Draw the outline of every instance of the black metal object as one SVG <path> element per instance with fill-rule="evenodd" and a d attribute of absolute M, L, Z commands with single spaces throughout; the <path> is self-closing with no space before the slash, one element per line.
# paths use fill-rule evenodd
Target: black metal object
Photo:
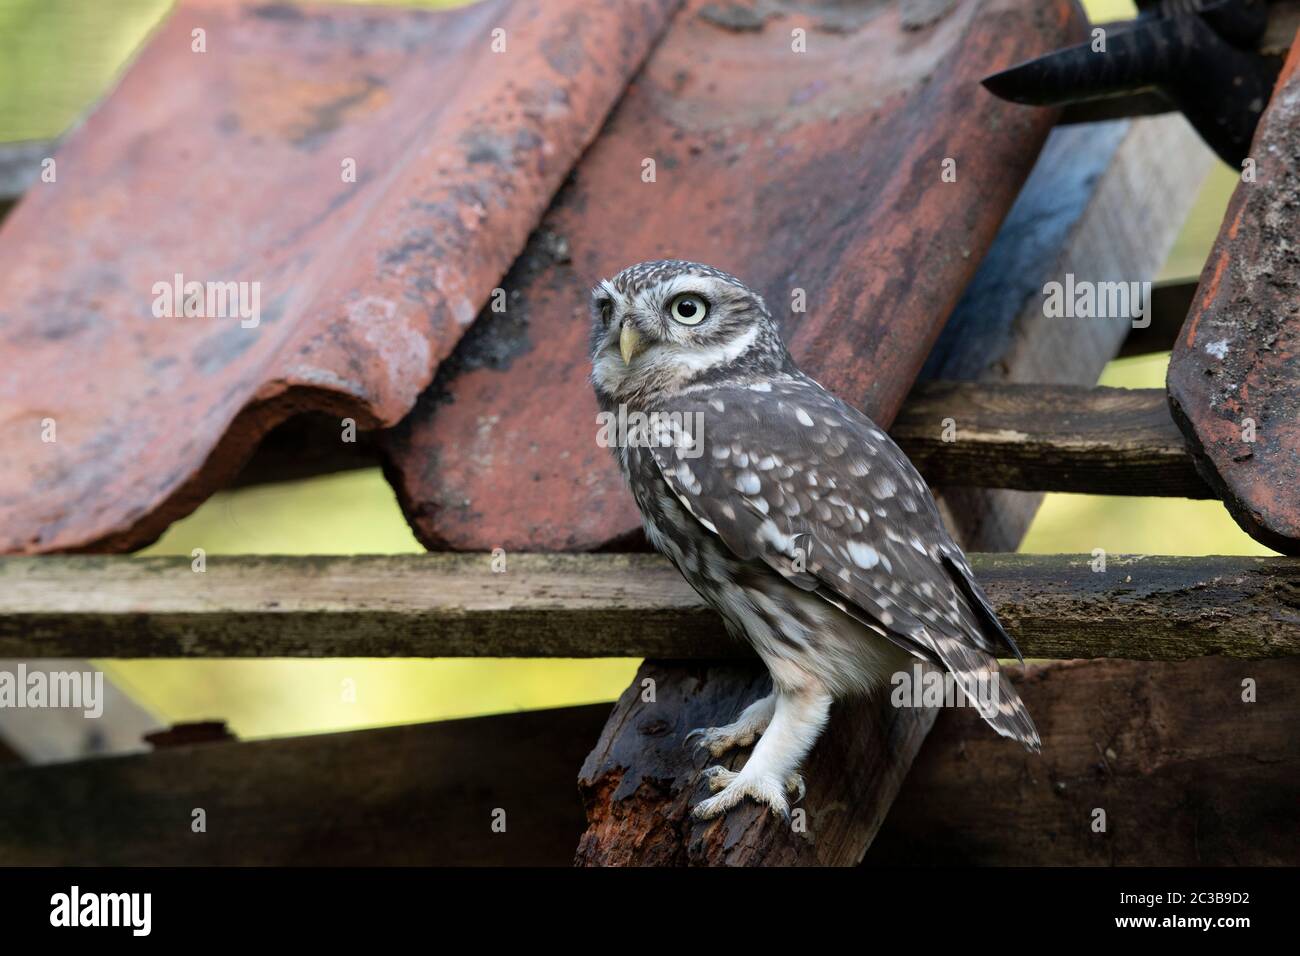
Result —
<path fill-rule="evenodd" d="M 1248 153 L 1256 126 L 1283 62 L 1285 53 L 1262 48 L 1270 16 L 1267 0 L 1138 0 L 1138 19 L 1103 25 L 1104 37 L 1041 56 L 986 78 L 982 83 L 998 97 L 1022 104 L 1053 106 L 1145 94 L 1166 99 L 1172 109 L 1181 110 L 1206 142 L 1227 164 L 1239 166 Z"/>

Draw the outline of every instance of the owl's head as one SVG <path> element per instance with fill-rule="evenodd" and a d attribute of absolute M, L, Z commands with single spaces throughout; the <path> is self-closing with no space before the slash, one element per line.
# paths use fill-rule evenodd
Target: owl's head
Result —
<path fill-rule="evenodd" d="M 604 279 L 592 290 L 591 378 L 602 403 L 639 403 L 670 394 L 690 385 L 748 380 L 770 376 L 791 363 L 777 326 L 761 297 L 733 276 L 706 265 L 682 260 L 656 260 L 629 266 L 611 279 Z"/>

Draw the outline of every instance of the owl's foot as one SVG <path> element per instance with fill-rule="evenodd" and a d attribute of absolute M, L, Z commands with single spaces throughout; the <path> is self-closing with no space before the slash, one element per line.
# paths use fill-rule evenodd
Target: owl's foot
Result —
<path fill-rule="evenodd" d="M 706 769 L 703 774 L 711 791 L 715 793 L 723 789 L 741 775 L 742 771 L 733 771 L 720 766 L 713 766 Z M 786 778 L 786 790 L 797 791 L 793 802 L 799 802 L 806 795 L 806 786 L 802 775 L 798 773 L 792 773 Z"/>
<path fill-rule="evenodd" d="M 695 729 L 689 732 L 684 741 L 688 745 L 695 739 L 698 747 L 708 750 L 713 757 L 720 757 L 731 749 L 750 746 L 769 726 L 775 708 L 775 695 L 773 694 L 750 705 L 733 723 L 720 727 Z"/>
<path fill-rule="evenodd" d="M 768 805 L 774 814 L 784 819 L 789 818 L 789 806 L 785 795 L 786 791 L 795 791 L 795 803 L 802 799 L 806 791 L 805 784 L 800 774 L 791 774 L 785 781 L 783 786 L 777 778 L 752 773 L 746 776 L 745 770 L 735 771 L 719 766 L 706 768 L 704 775 L 710 789 L 716 795 L 698 803 L 692 812 L 696 819 L 707 820 L 727 812 L 747 796 Z"/>
<path fill-rule="evenodd" d="M 740 747 L 748 747 L 754 743 L 761 730 L 741 725 L 737 722 L 723 727 L 699 728 L 688 732 L 684 742 L 688 746 L 694 741 L 696 747 L 708 750 L 713 757 L 721 757 L 730 750 Z"/>

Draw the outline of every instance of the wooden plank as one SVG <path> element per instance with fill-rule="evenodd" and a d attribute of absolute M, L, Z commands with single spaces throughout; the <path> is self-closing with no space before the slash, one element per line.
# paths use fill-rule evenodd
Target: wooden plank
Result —
<path fill-rule="evenodd" d="M 1211 658 L 1175 663 L 1093 661 L 1031 666 L 1028 677 L 1017 671 L 1012 678 L 1043 734 L 1043 754 L 1033 757 L 1003 746 L 969 710 L 948 709 L 942 712 L 865 861 L 866 865 L 1163 866 L 1295 866 L 1300 862 L 1295 823 L 1300 790 L 1300 657 L 1282 660 L 1245 662 Z M 1096 808 L 1106 812 L 1105 832 L 1092 829 Z M 1243 701 L 1246 680 L 1255 682 L 1257 702 Z"/>
<path fill-rule="evenodd" d="M 134 757 L 87 761 L 31 770 L 0 769 L 0 865 L 231 865 L 565 864 L 584 825 L 571 774 L 610 709 L 602 705 L 281 740 L 195 746 Z M 1094 662 L 1033 667 L 1030 677 L 1013 676 L 1044 731 L 1044 754 L 1031 759 L 1006 748 L 971 713 L 943 711 L 865 863 L 872 864 L 1295 864 L 1293 832 L 1299 765 L 1293 729 L 1300 712 L 1300 660 L 1241 662 L 1209 659 L 1181 664 Z M 673 732 L 648 721 L 635 727 L 650 749 L 673 746 Z M 841 808 L 811 822 L 823 845 L 845 816 Z M 506 834 L 491 834 L 483 822 L 498 805 L 507 811 Z M 1088 827 L 1093 806 L 1108 809 L 1109 833 L 1096 835 Z M 207 810 L 208 834 L 192 834 L 188 823 L 196 806 Z M 1241 679 L 1255 677 L 1260 702 L 1241 704 Z M 851 800 L 868 788 L 865 779 L 845 784 Z M 644 839 L 662 844 L 667 834 L 650 830 Z"/>
<path fill-rule="evenodd" d="M 1253 176 L 1239 183 L 1229 204 L 1222 229 L 1209 258 L 1192 308 L 1171 359 L 1167 383 L 1173 412 L 1193 448 L 1201 472 L 1243 530 L 1270 548 L 1300 555 L 1300 304 L 1300 278 L 1295 251 L 1300 239 L 1300 95 L 1300 43 L 1295 44 L 1252 144 Z"/>
<path fill-rule="evenodd" d="M 1208 498 L 1214 495 L 1196 471 L 1182 435 L 1171 417 L 1163 389 L 1134 390 L 1098 387 L 925 382 L 916 387 L 889 432 L 932 486 L 957 486 L 1103 494 Z"/>
<path fill-rule="evenodd" d="M 916 385 L 889 431 L 932 486 L 955 486 L 1107 494 L 1207 498 L 1215 496 L 1194 467 L 1183 436 L 1170 415 L 1165 391 L 1063 386 L 929 381 Z M 360 432 L 355 443 L 338 442 L 339 422 L 324 416 L 300 416 L 273 431 L 234 484 L 239 486 L 291 480 L 379 465 L 375 434 Z M 944 438 L 946 420 L 955 422 L 956 439 Z"/>
<path fill-rule="evenodd" d="M 290 557 L 253 556 L 209 558 L 206 572 L 196 575 L 184 558 L 42 557 L 0 559 L 0 655 L 16 657 L 565 657 L 750 658 L 748 647 L 725 636 L 720 621 L 668 563 L 658 555 L 510 555 L 506 573 L 493 573 L 489 555 L 431 554 L 427 555 Z M 1095 572 L 1091 556 L 975 554 L 972 565 L 1027 657 L 1121 657 L 1175 660 L 1207 654 L 1269 658 L 1300 650 L 1300 621 L 1294 597 L 1300 562 L 1283 558 L 1107 556 L 1104 572 Z"/>
<path fill-rule="evenodd" d="M 0 767 L 0 865 L 130 866 L 149 865 L 567 865 L 582 829 L 583 814 L 572 776 L 609 711 L 607 703 L 587 706 L 344 733 L 259 741 L 175 747 L 149 754 L 43 767 Z M 206 813 L 206 833 L 191 830 L 196 808 Z M 492 829 L 496 810 L 504 810 L 505 832 Z"/>

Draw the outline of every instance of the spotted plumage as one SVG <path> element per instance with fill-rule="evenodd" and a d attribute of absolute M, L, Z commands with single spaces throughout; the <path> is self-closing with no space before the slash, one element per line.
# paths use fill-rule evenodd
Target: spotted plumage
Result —
<path fill-rule="evenodd" d="M 897 446 L 866 416 L 829 393 L 796 367 L 762 298 L 727 273 L 696 263 L 665 260 L 634 265 L 593 289 L 592 379 L 602 410 L 630 414 L 639 424 L 615 450 L 652 542 L 721 616 L 732 634 L 751 643 L 772 673 L 773 694 L 751 706 L 731 725 L 693 733 L 715 756 L 759 738 L 751 758 L 739 772 L 713 767 L 706 774 L 717 794 L 696 806 L 698 817 L 715 816 L 749 795 L 785 813 L 788 792 L 803 793 L 797 769 L 824 726 L 832 700 L 874 691 L 919 658 L 946 669 L 973 699 L 991 684 L 996 694 L 984 717 L 996 731 L 1038 751 L 1040 738 L 1015 690 L 997 674 L 997 655 L 1019 652 L 996 618 L 963 553 L 948 535 L 927 486 Z"/>

